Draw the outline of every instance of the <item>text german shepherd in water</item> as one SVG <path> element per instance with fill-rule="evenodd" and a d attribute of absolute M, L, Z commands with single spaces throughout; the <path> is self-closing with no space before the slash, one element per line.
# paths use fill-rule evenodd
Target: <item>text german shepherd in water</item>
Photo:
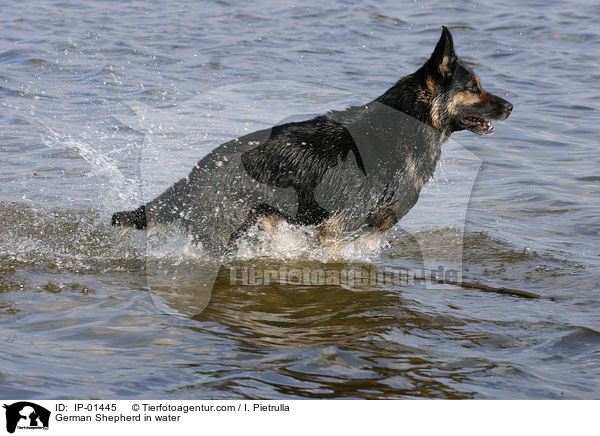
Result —
<path fill-rule="evenodd" d="M 247 135 L 221 145 L 198 162 L 190 174 L 176 183 L 155 199 L 133 211 L 114 213 L 111 224 L 142 229 L 153 223 L 176 223 L 190 233 L 207 249 L 217 254 L 231 250 L 248 229 L 255 225 L 271 227 L 283 220 L 299 225 L 316 226 L 323 237 L 339 237 L 363 231 L 383 232 L 389 229 L 415 205 L 422 187 L 432 176 L 444 141 L 455 131 L 466 130 L 482 135 L 493 133 L 492 121 L 506 120 L 513 108 L 509 102 L 482 89 L 479 77 L 455 55 L 451 33 L 443 26 L 442 34 L 429 60 L 414 73 L 402 78 L 381 96 L 365 105 L 332 112 L 306 121 L 283 124 Z"/>

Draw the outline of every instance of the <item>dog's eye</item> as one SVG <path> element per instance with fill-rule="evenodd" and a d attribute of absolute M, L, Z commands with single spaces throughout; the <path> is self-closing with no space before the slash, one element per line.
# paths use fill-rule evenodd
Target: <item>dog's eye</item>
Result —
<path fill-rule="evenodd" d="M 479 92 L 479 88 L 478 88 L 477 84 L 473 84 L 472 86 L 468 88 L 469 91 L 474 93 L 478 93 Z"/>

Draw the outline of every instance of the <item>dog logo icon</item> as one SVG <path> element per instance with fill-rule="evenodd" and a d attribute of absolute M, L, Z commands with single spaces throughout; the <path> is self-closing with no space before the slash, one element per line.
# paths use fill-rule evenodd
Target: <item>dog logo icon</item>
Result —
<path fill-rule="evenodd" d="M 45 408 L 34 403 L 22 401 L 3 406 L 6 410 L 6 428 L 9 433 L 14 433 L 17 428 L 22 429 L 48 429 L 50 416 L 51 412 Z"/>

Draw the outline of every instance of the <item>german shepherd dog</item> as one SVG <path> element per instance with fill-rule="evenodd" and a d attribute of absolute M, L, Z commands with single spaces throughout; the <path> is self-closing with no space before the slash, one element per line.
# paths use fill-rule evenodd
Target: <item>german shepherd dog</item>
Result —
<path fill-rule="evenodd" d="M 188 232 L 207 249 L 216 254 L 230 252 L 253 225 L 271 230 L 283 221 L 299 226 L 314 226 L 323 241 L 367 231 L 381 234 L 390 228 L 413 207 L 423 186 L 433 174 L 444 142 L 453 131 L 467 130 L 483 136 L 493 132 L 492 122 L 506 119 L 512 111 L 511 103 L 482 89 L 479 77 L 455 54 L 451 32 L 445 26 L 430 58 L 414 73 L 402 78 L 381 96 L 365 105 L 332 112 L 306 121 L 286 123 L 241 137 L 221 145 L 199 161 L 188 176 L 178 181 L 158 197 L 135 210 L 114 213 L 111 225 L 143 229 L 153 223 L 174 223 Z"/>

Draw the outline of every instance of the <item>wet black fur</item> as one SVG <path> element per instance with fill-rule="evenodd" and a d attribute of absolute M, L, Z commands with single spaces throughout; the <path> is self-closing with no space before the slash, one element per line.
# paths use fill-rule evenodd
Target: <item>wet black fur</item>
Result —
<path fill-rule="evenodd" d="M 149 222 L 165 222 L 178 221 L 193 233 L 202 233 L 206 223 L 201 216 L 202 190 L 211 189 L 210 184 L 219 183 L 218 166 L 230 155 L 239 153 L 241 165 L 230 170 L 244 172 L 258 185 L 282 189 L 293 188 L 297 195 L 297 210 L 295 214 L 286 214 L 278 206 L 252 199 L 249 191 L 247 200 L 249 212 L 245 219 L 235 218 L 230 226 L 221 217 L 218 226 L 229 231 L 229 241 L 236 238 L 256 222 L 257 218 L 267 215 L 279 216 L 293 223 L 305 225 L 320 225 L 335 212 L 315 200 L 315 190 L 330 169 L 341 168 L 350 156 L 355 160 L 357 169 L 353 177 L 367 176 L 366 161 L 373 158 L 358 147 L 355 131 L 373 130 L 372 136 L 396 151 L 390 159 L 418 162 L 416 177 L 427 181 L 433 174 L 443 141 L 454 131 L 468 129 L 481 134 L 478 127 L 465 125 L 465 117 L 487 121 L 504 120 L 513 108 L 510 103 L 481 89 L 475 75 L 466 64 L 455 56 L 451 33 L 444 27 L 439 41 L 429 60 L 416 72 L 401 79 L 385 93 L 369 104 L 339 112 L 334 112 L 305 121 L 282 124 L 267 130 L 254 133 L 222 145 L 201 160 L 188 176 L 178 182 L 154 200 L 133 211 L 115 213 L 112 218 L 112 225 L 145 228 Z M 373 191 L 378 198 L 357 207 L 349 216 L 358 217 L 347 229 L 351 230 L 366 225 L 385 231 L 407 213 L 417 200 L 422 184 L 390 179 L 395 172 L 382 170 L 380 174 L 368 175 L 380 185 Z M 373 127 L 373 121 L 378 115 L 377 104 L 384 105 L 420 122 L 425 127 L 417 132 L 403 132 L 401 139 L 378 127 Z M 469 98 L 469 104 L 459 101 L 461 95 Z M 402 168 L 403 162 L 396 162 L 391 167 Z M 377 159 L 385 161 L 385 149 Z M 351 178 L 350 174 L 340 173 L 340 178 Z M 344 210 L 336 210 L 336 214 L 341 215 Z M 251 147 L 243 144 L 259 144 Z"/>
<path fill-rule="evenodd" d="M 320 116 L 310 120 L 276 126 L 272 129 L 270 139 L 255 148 L 243 153 L 241 159 L 245 169 L 253 178 L 261 183 L 282 188 L 292 187 L 297 191 L 299 208 L 295 217 L 290 217 L 289 221 L 295 224 L 308 225 L 318 224 L 328 217 L 329 213 L 316 202 L 313 195 L 315 188 L 321 181 L 326 171 L 346 159 L 349 153 L 353 153 L 359 168 L 366 174 L 362 159 L 353 138 L 343 125 L 325 116 Z"/>

